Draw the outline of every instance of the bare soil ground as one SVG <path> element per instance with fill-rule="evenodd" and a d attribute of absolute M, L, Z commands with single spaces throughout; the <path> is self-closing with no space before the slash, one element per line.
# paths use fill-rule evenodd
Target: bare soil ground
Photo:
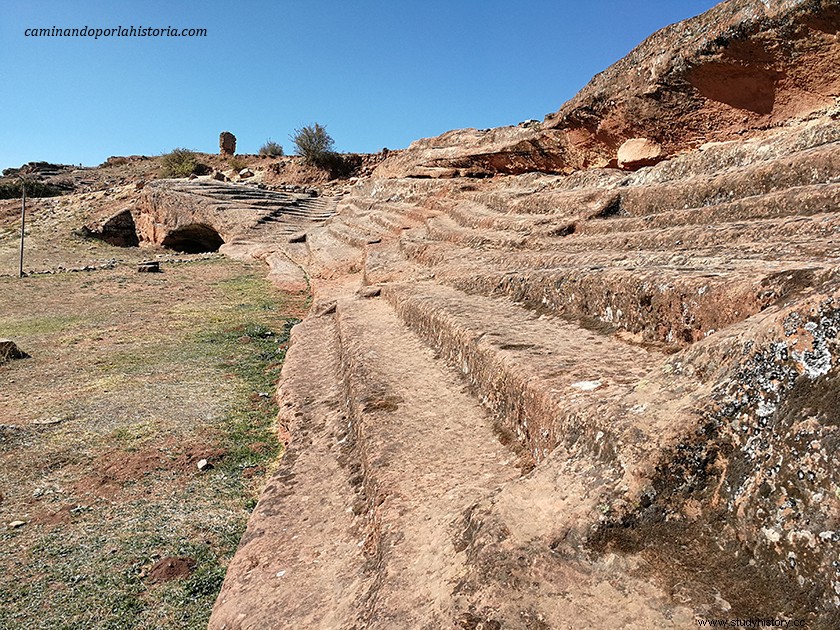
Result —
<path fill-rule="evenodd" d="M 264 479 L 278 462 L 280 448 L 275 435 L 274 385 L 284 356 L 289 329 L 306 305 L 307 297 L 281 295 L 264 279 L 265 267 L 213 257 L 177 264 L 163 264 L 163 274 L 137 274 L 132 263 L 155 252 L 113 248 L 101 243 L 66 240 L 66 224 L 50 227 L 37 214 L 32 242 L 41 262 L 52 269 L 72 255 L 79 260 L 114 258 L 125 262 L 100 271 L 0 278 L 0 336 L 13 338 L 30 357 L 0 367 L 0 628 L 203 628 Z M 11 235 L 0 239 L 4 263 L 11 262 Z M 53 229 L 66 248 L 46 254 Z M 197 464 L 205 458 L 210 464 L 202 471 Z"/>

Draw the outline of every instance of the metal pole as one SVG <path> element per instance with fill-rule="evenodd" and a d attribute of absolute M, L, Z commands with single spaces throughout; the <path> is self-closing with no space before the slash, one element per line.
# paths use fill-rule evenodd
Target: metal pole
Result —
<path fill-rule="evenodd" d="M 25 182 L 21 180 L 22 199 L 21 200 L 21 223 L 20 246 L 19 271 L 19 278 L 23 278 L 24 248 L 25 229 L 26 207 Z"/>

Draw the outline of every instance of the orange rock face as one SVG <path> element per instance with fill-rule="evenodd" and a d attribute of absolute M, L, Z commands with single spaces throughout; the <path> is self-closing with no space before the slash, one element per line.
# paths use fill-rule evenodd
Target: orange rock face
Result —
<path fill-rule="evenodd" d="M 219 142 L 220 150 L 220 155 L 227 156 L 234 155 L 236 150 L 236 137 L 230 132 L 225 131 L 220 134 Z"/>
<path fill-rule="evenodd" d="M 634 170 L 641 167 L 653 165 L 660 159 L 662 152 L 662 147 L 657 143 L 645 138 L 634 138 L 624 142 L 618 150 L 617 159 L 618 167 L 627 170 Z"/>
<path fill-rule="evenodd" d="M 386 161 L 377 172 L 382 176 L 455 176 L 467 174 L 522 173 L 535 170 L 562 174 L 580 168 L 614 166 L 618 149 L 631 138 L 645 138 L 662 146 L 661 158 L 673 156 L 706 142 L 748 137 L 770 127 L 782 125 L 833 107 L 840 92 L 840 76 L 836 70 L 840 47 L 836 34 L 840 25 L 840 9 L 835 2 L 812 3 L 799 0 L 728 0 L 700 16 L 657 31 L 623 59 L 596 76 L 582 91 L 538 126 L 501 128 L 484 132 L 454 132 L 416 142 L 397 159 Z"/>

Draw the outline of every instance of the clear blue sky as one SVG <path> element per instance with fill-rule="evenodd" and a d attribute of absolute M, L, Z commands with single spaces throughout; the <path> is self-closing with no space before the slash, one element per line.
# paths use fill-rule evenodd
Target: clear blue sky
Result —
<path fill-rule="evenodd" d="M 4 87 L 0 107 L 0 169 L 35 160 L 96 165 L 111 155 L 158 154 L 180 146 L 216 153 L 219 131 L 230 130 L 238 137 L 238 152 L 254 153 L 269 136 L 291 153 L 289 135 L 295 128 L 317 121 L 326 125 L 339 151 L 375 152 L 383 147 L 403 148 L 413 140 L 456 128 L 510 125 L 555 111 L 596 73 L 618 60 L 656 29 L 711 8 L 716 0 L 543 0 L 517 3 L 506 0 L 428 0 L 411 2 L 360 0 L 256 0 L 146 1 L 1 0 L 0 9 L 0 65 Z M 109 28 L 119 26 L 207 28 L 204 38 L 119 38 L 25 37 L 25 28 Z"/>

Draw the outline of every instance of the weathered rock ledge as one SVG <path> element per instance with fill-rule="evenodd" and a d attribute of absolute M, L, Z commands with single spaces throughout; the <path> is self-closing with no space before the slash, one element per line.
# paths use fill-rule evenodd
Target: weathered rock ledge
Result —
<path fill-rule="evenodd" d="M 701 17 L 659 31 L 538 127 L 451 132 L 388 159 L 336 206 L 334 214 L 290 237 L 286 227 L 224 246 L 277 261 L 273 275 L 280 283 L 304 272 L 314 294 L 311 314 L 295 331 L 278 395 L 287 454 L 254 512 L 211 617 L 210 628 L 694 628 L 700 619 L 796 619 L 825 630 L 840 626 L 840 470 L 838 458 L 840 386 L 840 128 L 837 118 L 838 2 L 729 0 Z"/>
<path fill-rule="evenodd" d="M 781 127 L 837 106 L 840 84 L 835 65 L 840 49 L 836 35 L 840 24 L 840 8 L 834 0 L 728 0 L 701 16 L 664 28 L 647 39 L 623 59 L 595 77 L 580 93 L 540 124 L 487 130 L 459 130 L 415 142 L 408 150 L 382 163 L 373 174 L 379 177 L 446 177 L 530 172 L 569 173 L 582 168 L 617 166 L 619 148 L 630 139 L 646 139 L 661 146 L 659 160 L 698 148 L 702 143 L 743 139 L 766 130 Z"/>

